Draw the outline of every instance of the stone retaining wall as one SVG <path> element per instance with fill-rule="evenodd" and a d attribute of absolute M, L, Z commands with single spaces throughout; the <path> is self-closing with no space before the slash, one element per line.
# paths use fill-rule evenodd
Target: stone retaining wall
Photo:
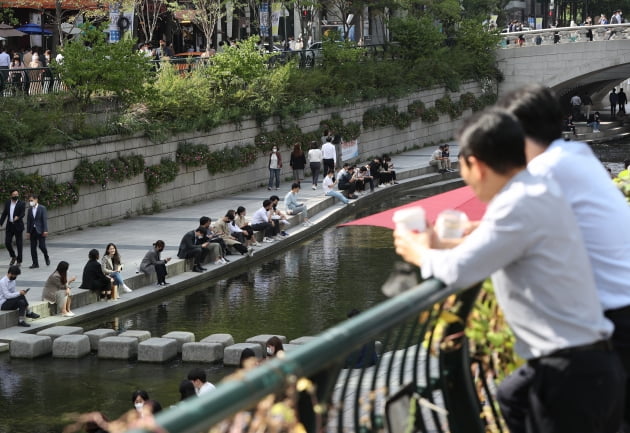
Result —
<path fill-rule="evenodd" d="M 267 155 L 259 157 L 255 164 L 231 173 L 209 174 L 206 167 L 186 168 L 182 166 L 175 181 L 162 186 L 153 195 L 147 192 L 143 174 L 120 183 L 110 183 L 104 188 L 99 185 L 80 187 L 80 198 L 77 204 L 54 209 L 49 212 L 49 231 L 54 234 L 93 224 L 103 224 L 117 219 L 148 212 L 155 204 L 156 208 L 178 206 L 256 187 L 268 180 Z M 200 132 L 180 134 L 162 143 L 154 143 L 142 135 L 129 137 L 113 136 L 83 141 L 70 147 L 59 146 L 49 151 L 12 160 L 13 169 L 29 173 L 38 171 L 42 176 L 54 176 L 58 182 L 73 180 L 73 171 L 83 157 L 93 161 L 134 154 L 143 155 L 147 166 L 157 164 L 165 157 L 174 160 L 178 143 L 183 142 L 208 144 L 213 151 L 237 145 L 253 144 L 255 136 L 262 131 L 252 119 L 236 124 L 223 125 L 207 133 Z M 359 157 L 362 161 L 369 157 L 386 153 L 394 153 L 431 143 L 443 142 L 451 138 L 467 113 L 459 119 L 453 121 L 446 115 L 441 115 L 438 121 L 430 124 L 418 120 L 402 131 L 392 126 L 373 130 L 363 130 L 359 138 Z M 304 116 L 297 121 L 298 126 L 304 133 L 318 129 L 321 121 L 329 119 L 333 113 L 339 114 L 345 122 L 361 122 L 364 112 L 370 108 L 383 105 L 396 105 L 401 113 L 411 102 L 422 100 L 426 107 L 432 107 L 435 101 L 448 93 L 444 88 L 435 88 L 416 93 L 396 100 L 379 100 L 354 104 L 343 108 L 319 110 Z M 462 85 L 459 93 L 449 93 L 453 100 L 457 101 L 462 93 L 470 92 L 479 97 L 481 91 L 477 82 Z M 281 149 L 286 164 L 283 169 L 282 178 L 291 176 L 288 150 Z M 275 130 L 279 125 L 276 120 L 270 120 L 262 126 L 268 131 Z"/>

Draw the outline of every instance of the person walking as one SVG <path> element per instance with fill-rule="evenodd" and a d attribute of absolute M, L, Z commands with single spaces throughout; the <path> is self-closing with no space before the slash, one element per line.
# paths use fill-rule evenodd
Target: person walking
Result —
<path fill-rule="evenodd" d="M 301 147 L 300 143 L 295 143 L 294 148 L 290 156 L 290 165 L 292 169 L 293 173 L 293 181 L 301 185 L 301 182 L 304 178 L 304 170 L 306 163 L 306 158 L 304 153 Z"/>
<path fill-rule="evenodd" d="M 23 258 L 23 238 L 25 209 L 26 209 L 24 201 L 19 200 L 19 194 L 17 190 L 12 190 L 10 197 L 5 203 L 4 209 L 0 218 L 0 225 L 1 227 L 6 219 L 7 223 L 5 233 L 5 245 L 11 258 L 10 265 L 15 265 L 20 266 Z M 13 238 L 15 239 L 17 254 L 13 248 Z"/>
<path fill-rule="evenodd" d="M 27 239 L 30 239 L 30 246 L 31 250 L 32 264 L 29 268 L 39 268 L 38 255 L 37 251 L 38 245 L 43 254 L 46 265 L 50 266 L 50 260 L 45 240 L 48 235 L 47 216 L 47 211 L 45 206 L 39 204 L 39 196 L 35 194 L 31 194 L 29 197 L 29 204 L 30 208 L 27 214 Z"/>
<path fill-rule="evenodd" d="M 614 119 L 616 115 L 616 111 L 618 102 L 618 96 L 614 87 L 609 95 L 610 110 L 611 118 L 612 119 Z"/>
<path fill-rule="evenodd" d="M 332 137 L 327 135 L 326 140 L 321 149 L 322 153 L 323 170 L 326 176 L 329 171 L 334 171 L 336 166 L 336 149 L 332 141 Z"/>
<path fill-rule="evenodd" d="M 590 117 L 591 108 L 593 104 L 592 100 L 588 94 L 589 93 L 584 93 L 584 94 L 581 99 L 582 101 L 582 105 L 584 106 L 585 110 L 585 115 L 587 122 L 589 121 Z"/>
<path fill-rule="evenodd" d="M 627 102 L 627 97 L 622 87 L 621 89 L 620 87 L 619 92 L 617 97 L 618 101 L 618 107 L 619 105 L 618 112 L 619 114 L 623 113 L 624 114 L 626 113 L 625 106 Z"/>
<path fill-rule="evenodd" d="M 322 159 L 322 151 L 318 147 L 316 141 L 311 141 L 310 148 L 308 155 L 308 160 L 312 175 L 312 189 L 316 190 L 318 185 L 319 177 L 321 171 Z"/>

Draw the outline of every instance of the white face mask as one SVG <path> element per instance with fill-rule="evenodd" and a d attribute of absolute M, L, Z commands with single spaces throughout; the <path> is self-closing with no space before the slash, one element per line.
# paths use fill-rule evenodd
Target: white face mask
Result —
<path fill-rule="evenodd" d="M 32 208 L 33 207 L 35 206 L 35 201 L 31 200 L 30 199 L 29 204 Z"/>
<path fill-rule="evenodd" d="M 273 151 L 274 153 L 277 152 L 277 149 L 273 148 L 275 149 L 272 149 L 272 153 Z"/>
<path fill-rule="evenodd" d="M 274 349 L 271 347 L 267 347 L 266 351 L 268 356 L 270 356 L 274 354 Z"/>
<path fill-rule="evenodd" d="M 134 406 L 136 410 L 140 412 L 141 411 L 142 411 L 144 404 L 143 402 L 137 402 L 139 403 L 134 403 Z"/>

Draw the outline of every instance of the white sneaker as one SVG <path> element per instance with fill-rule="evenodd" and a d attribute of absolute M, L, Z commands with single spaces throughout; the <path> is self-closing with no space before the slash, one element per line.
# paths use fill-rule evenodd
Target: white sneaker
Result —
<path fill-rule="evenodd" d="M 123 284 L 123 289 L 124 293 L 131 293 L 132 291 L 131 287 L 130 289 L 126 284 L 124 286 Z"/>
<path fill-rule="evenodd" d="M 316 185 L 312 185 L 312 189 L 315 190 L 317 189 L 317 186 Z"/>
<path fill-rule="evenodd" d="M 254 246 L 258 246 L 261 244 L 256 241 L 253 242 L 249 245 Z"/>
<path fill-rule="evenodd" d="M 64 317 L 72 317 L 76 315 L 72 312 L 68 312 L 61 315 Z"/>
<path fill-rule="evenodd" d="M 247 256 L 250 257 L 254 255 L 254 249 L 251 247 L 249 247 L 247 252 Z"/>
<path fill-rule="evenodd" d="M 272 238 L 264 237 L 263 239 L 263 243 L 270 243 L 274 242 L 274 239 Z"/>

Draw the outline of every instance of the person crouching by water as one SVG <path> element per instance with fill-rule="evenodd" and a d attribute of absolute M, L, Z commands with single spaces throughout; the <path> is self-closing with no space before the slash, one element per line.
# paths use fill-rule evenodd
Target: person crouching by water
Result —
<path fill-rule="evenodd" d="M 8 311 L 17 309 L 19 317 L 18 322 L 18 326 L 26 327 L 30 327 L 30 324 L 26 323 L 25 318 L 36 319 L 40 317 L 38 314 L 32 312 L 28 312 L 28 302 L 25 296 L 29 289 L 17 291 L 15 279 L 21 274 L 20 266 L 12 265 L 9 268 L 6 276 L 0 279 L 0 310 Z"/>
<path fill-rule="evenodd" d="M 69 266 L 68 262 L 64 261 L 60 261 L 55 270 L 47 279 L 44 286 L 42 296 L 42 300 L 47 301 L 51 304 L 56 304 L 57 308 L 61 309 L 60 314 L 64 317 L 71 317 L 75 315 L 71 310 L 71 289 L 70 284 L 76 280 L 76 276 L 74 276 L 69 279 L 67 277 L 67 273 Z"/>
<path fill-rule="evenodd" d="M 99 262 L 99 252 L 95 249 L 90 249 L 88 256 L 89 259 L 84 268 L 80 288 L 90 290 L 96 292 L 99 296 L 100 299 L 116 299 L 115 293 L 112 293 L 112 288 L 113 278 L 107 276 L 103 273 L 101 264 Z"/>

